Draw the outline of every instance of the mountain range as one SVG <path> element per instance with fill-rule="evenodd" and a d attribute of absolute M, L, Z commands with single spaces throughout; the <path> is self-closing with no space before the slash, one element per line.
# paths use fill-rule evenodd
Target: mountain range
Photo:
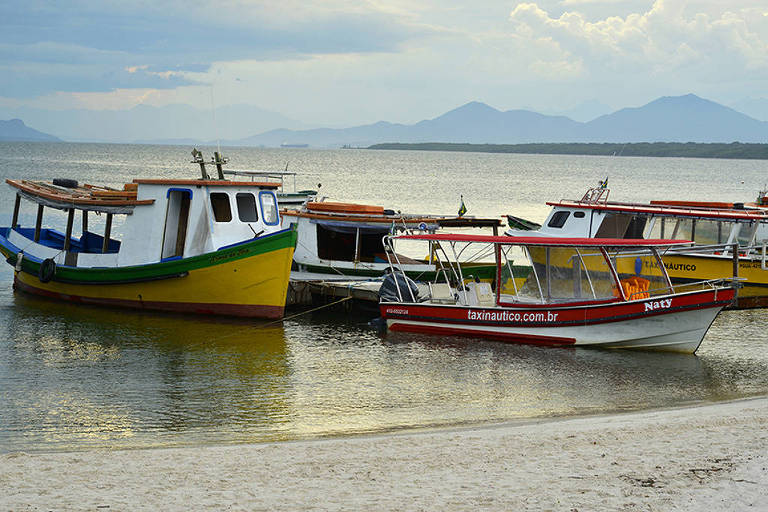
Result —
<path fill-rule="evenodd" d="M 45 133 L 40 132 L 25 125 L 23 121 L 19 119 L 11 119 L 6 121 L 0 120 L 0 141 L 34 141 L 61 142 L 61 139 Z"/>
<path fill-rule="evenodd" d="M 97 130 L 102 124 L 120 126 L 122 135 L 116 142 L 168 143 L 173 144 L 210 144 L 214 137 L 203 139 L 191 134 L 195 125 L 218 125 L 222 145 L 251 146 L 307 145 L 311 147 L 357 147 L 388 142 L 412 143 L 429 142 L 492 144 L 548 143 L 565 142 L 721 142 L 768 143 L 768 122 L 756 119 L 731 108 L 692 94 L 682 96 L 662 97 L 640 107 L 622 109 L 586 122 L 576 121 L 563 115 L 547 115 L 523 109 L 501 111 L 481 102 L 471 102 L 434 118 L 409 125 L 381 121 L 376 123 L 346 128 L 321 128 L 301 129 L 300 123 L 280 115 L 253 107 L 240 106 L 217 109 L 218 122 L 214 124 L 212 115 L 189 106 L 150 107 L 140 106 L 128 111 L 69 111 L 67 122 L 58 120 L 55 131 L 42 125 L 35 125 L 69 140 L 104 141 L 105 129 Z M 257 118 L 262 125 L 283 126 L 279 129 L 268 130 L 246 138 L 237 138 L 236 134 L 248 129 L 257 132 Z M 72 137 L 67 127 L 91 125 L 89 137 Z M 142 133 L 142 138 L 124 138 L 129 133 Z"/>
<path fill-rule="evenodd" d="M 197 108 L 190 105 L 173 104 L 161 107 L 141 105 L 125 110 L 93 110 L 85 109 L 53 110 L 25 107 L 13 109 L 0 109 L 0 119 L 12 117 L 22 119 L 30 126 L 72 142 L 146 143 L 187 144 L 190 140 L 198 143 L 202 140 L 233 139 L 276 128 L 301 129 L 309 127 L 306 123 L 293 120 L 281 114 L 249 105 L 230 105 L 211 109 Z"/>
<path fill-rule="evenodd" d="M 500 111 L 480 102 L 471 102 L 438 117 L 411 125 L 394 124 L 384 122 L 344 129 L 275 130 L 241 140 L 230 142 L 240 145 L 257 145 L 274 146 L 284 143 L 325 147 L 342 145 L 363 146 L 384 142 L 403 142 L 408 143 L 437 142 L 488 144 L 550 143 L 565 142 L 746 142 L 751 143 L 768 142 L 768 122 L 760 121 L 730 108 L 691 94 L 683 96 L 659 98 L 641 107 L 622 109 L 587 122 L 579 122 L 563 116 L 549 116 L 526 110 Z"/>

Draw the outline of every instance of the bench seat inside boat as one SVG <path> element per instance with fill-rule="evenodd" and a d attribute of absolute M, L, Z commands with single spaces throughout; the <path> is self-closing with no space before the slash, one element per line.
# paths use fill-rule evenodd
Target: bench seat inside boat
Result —
<path fill-rule="evenodd" d="M 102 253 L 103 237 L 95 233 L 86 231 L 80 238 L 71 238 L 69 252 L 80 253 Z M 64 246 L 65 234 L 57 230 L 49 228 L 43 228 L 40 232 L 39 244 L 55 249 L 63 249 Z M 15 231 L 30 240 L 34 240 L 34 228 L 23 228 L 15 227 Z M 121 242 L 110 238 L 107 253 L 115 253 L 119 251 Z"/>

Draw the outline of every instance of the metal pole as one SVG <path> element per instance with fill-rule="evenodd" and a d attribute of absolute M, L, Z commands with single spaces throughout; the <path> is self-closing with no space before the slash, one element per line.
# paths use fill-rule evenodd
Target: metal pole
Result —
<path fill-rule="evenodd" d="M 82 210 L 82 234 L 85 235 L 85 234 L 88 230 L 88 214 L 86 210 Z"/>
<path fill-rule="evenodd" d="M 606 248 L 604 247 L 600 247 L 600 251 L 602 254 L 609 268 L 610 273 L 619 291 L 620 297 L 623 301 L 628 301 L 629 297 L 626 295 L 624 290 L 622 286 L 621 280 L 615 267 Z"/>
<path fill-rule="evenodd" d="M 109 246 L 109 242 L 111 234 L 112 221 L 113 213 L 107 213 L 105 232 L 102 248 L 102 253 L 106 253 Z"/>
<path fill-rule="evenodd" d="M 734 243 L 731 247 L 732 247 L 733 257 L 733 277 L 738 279 L 739 269 L 739 262 L 738 243 Z"/>
<path fill-rule="evenodd" d="M 359 261 L 360 239 L 360 229 L 356 228 L 355 249 L 354 259 L 353 263 L 358 263 Z"/>

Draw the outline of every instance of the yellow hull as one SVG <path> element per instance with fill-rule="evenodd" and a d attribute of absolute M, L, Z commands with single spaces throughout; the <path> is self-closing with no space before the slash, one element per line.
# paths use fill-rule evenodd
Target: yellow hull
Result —
<path fill-rule="evenodd" d="M 14 286 L 24 291 L 75 302 L 121 306 L 145 309 L 272 318 L 278 318 L 283 315 L 293 252 L 293 246 L 240 259 L 189 271 L 185 276 L 144 282 L 117 284 L 72 284 L 53 281 L 42 283 L 37 277 L 25 272 L 15 272 Z"/>

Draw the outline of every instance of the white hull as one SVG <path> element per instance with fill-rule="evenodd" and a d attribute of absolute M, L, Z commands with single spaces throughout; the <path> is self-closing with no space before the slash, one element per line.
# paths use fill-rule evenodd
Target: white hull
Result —
<path fill-rule="evenodd" d="M 494 326 L 425 321 L 406 319 L 387 319 L 387 327 L 393 331 L 438 332 L 448 335 L 464 335 L 533 343 L 608 348 L 638 348 L 687 353 L 694 353 L 701 343 L 705 334 L 723 306 L 642 317 L 633 319 L 586 325 L 548 327 Z"/>

